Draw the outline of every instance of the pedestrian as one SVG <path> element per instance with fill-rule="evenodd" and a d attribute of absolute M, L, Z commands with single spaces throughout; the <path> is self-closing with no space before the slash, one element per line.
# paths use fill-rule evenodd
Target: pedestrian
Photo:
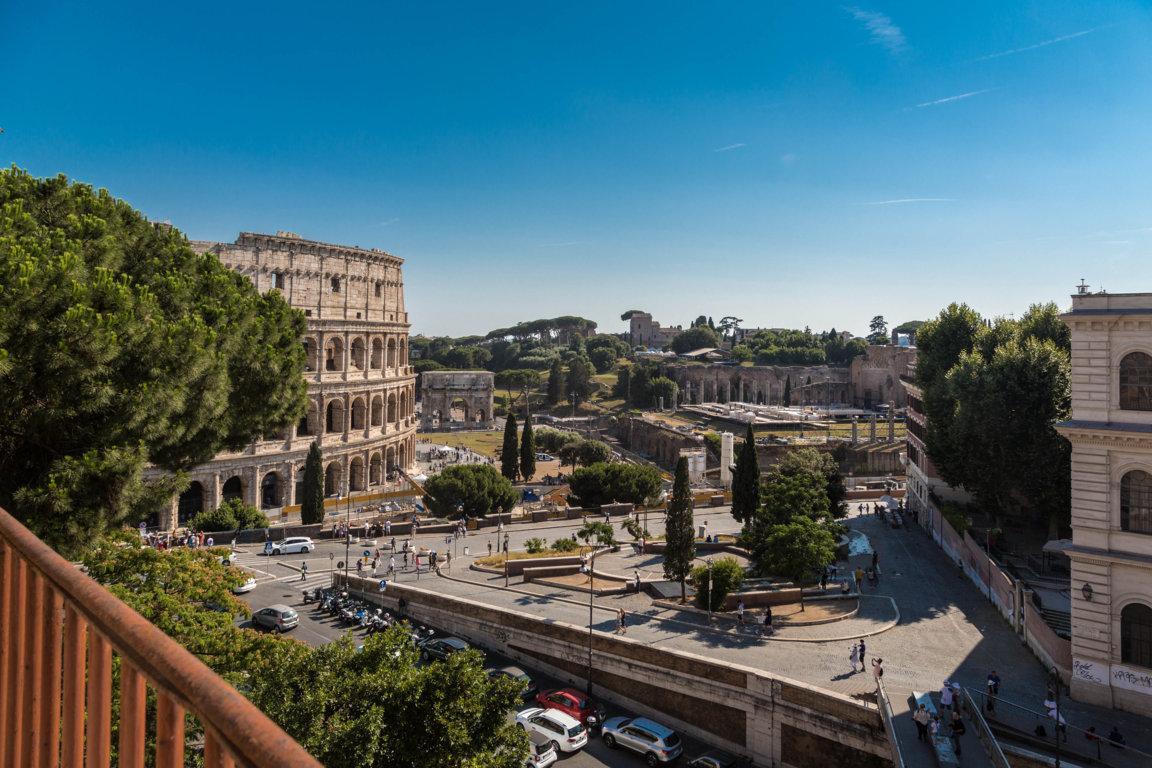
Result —
<path fill-rule="evenodd" d="M 858 653 L 859 649 L 857 645 L 855 644 L 851 645 L 850 658 L 851 670 L 854 675 L 857 672 L 856 665 L 858 661 Z"/>
<path fill-rule="evenodd" d="M 855 578 L 858 592 L 862 589 L 864 578 L 864 572 L 858 565 L 854 573 Z"/>
<path fill-rule="evenodd" d="M 616 634 L 626 634 L 626 613 L 622 607 L 618 609 L 617 616 L 617 627 Z"/>
<path fill-rule="evenodd" d="M 950 731 L 950 737 L 956 755 L 959 757 L 962 753 L 960 737 L 966 732 L 966 726 L 963 719 L 958 711 L 953 710 L 951 718 Z"/>
<path fill-rule="evenodd" d="M 771 606 L 766 606 L 763 619 L 762 632 L 764 634 L 771 634 L 773 630 L 772 626 L 773 622 L 773 616 Z"/>
<path fill-rule="evenodd" d="M 931 718 L 926 709 L 925 704 L 921 703 L 913 715 L 913 719 L 917 727 L 918 741 L 926 741 L 928 738 L 928 728 Z"/>
<path fill-rule="evenodd" d="M 388 566 L 388 571 L 389 575 L 394 574 L 396 569 L 396 561 L 394 555 L 390 555 Z"/>
<path fill-rule="evenodd" d="M 637 593 L 639 593 L 641 586 L 641 578 L 640 573 L 637 568 L 634 572 L 634 588 Z"/>
<path fill-rule="evenodd" d="M 445 564 L 450 571 L 452 555 L 451 551 L 446 551 L 445 558 Z"/>
<path fill-rule="evenodd" d="M 406 570 L 409 566 L 409 552 L 406 548 L 403 553 L 404 561 L 404 566 Z"/>
<path fill-rule="evenodd" d="M 308 570 L 308 565 L 305 560 L 301 565 L 300 574 L 301 572 L 300 581 L 306 581 Z"/>
<path fill-rule="evenodd" d="M 206 541 L 206 546 L 208 547 L 212 547 L 215 545 L 214 538 L 210 536 L 209 536 Z"/>
<path fill-rule="evenodd" d="M 944 685 L 941 690 L 940 697 L 941 707 L 943 708 L 952 709 L 954 700 L 953 690 L 949 682 L 945 681 Z"/>
<path fill-rule="evenodd" d="M 358 575 L 363 572 L 364 565 L 363 558 L 358 558 L 356 566 Z"/>
<path fill-rule="evenodd" d="M 987 678 L 987 702 L 986 706 L 988 711 L 991 712 L 995 710 L 995 703 L 999 690 L 1001 680 L 996 671 L 992 669 Z"/>
<path fill-rule="evenodd" d="M 487 541 L 488 556 L 491 557 L 493 548 L 493 545 L 491 540 Z"/>
<path fill-rule="evenodd" d="M 510 544 L 510 537 L 508 533 L 504 533 L 503 549 L 506 556 L 508 552 Z"/>
<path fill-rule="evenodd" d="M 883 675 L 882 658 L 877 657 L 872 659 L 872 671 L 874 680 L 878 685 L 881 680 Z"/>
<path fill-rule="evenodd" d="M 502 518 L 498 523 L 498 532 L 497 530 L 498 535 L 503 533 L 504 525 Z"/>
<path fill-rule="evenodd" d="M 822 592 L 826 590 L 828 574 L 827 566 L 821 573 L 820 583 L 820 587 Z"/>
<path fill-rule="evenodd" d="M 393 536 L 390 541 L 390 550 L 393 552 L 397 551 L 396 550 L 396 540 Z"/>
<path fill-rule="evenodd" d="M 384 524 L 384 536 L 391 536 L 391 527 L 392 523 L 390 519 L 387 519 Z"/>
<path fill-rule="evenodd" d="M 744 623 L 744 617 L 745 605 L 742 599 L 739 600 L 736 608 L 736 612 L 738 620 L 738 624 L 743 627 Z"/>
<path fill-rule="evenodd" d="M 371 567 L 372 572 L 375 576 L 378 566 L 379 556 L 372 558 Z"/>
<path fill-rule="evenodd" d="M 874 571 L 878 569 L 878 552 L 874 551 L 873 550 L 871 559 L 872 567 Z"/>
<path fill-rule="evenodd" d="M 866 671 L 866 666 L 865 666 L 867 657 L 866 652 L 866 645 L 864 639 L 860 638 L 858 654 L 861 667 L 860 672 Z"/>
<path fill-rule="evenodd" d="M 939 737 L 940 723 L 939 715 L 933 715 L 928 727 L 929 734 L 931 743 L 934 745 Z"/>

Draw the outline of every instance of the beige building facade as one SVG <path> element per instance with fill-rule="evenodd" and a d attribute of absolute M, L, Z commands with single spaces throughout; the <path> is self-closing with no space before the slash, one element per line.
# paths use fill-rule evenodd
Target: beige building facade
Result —
<path fill-rule="evenodd" d="M 1072 310 L 1063 316 L 1072 333 L 1072 418 L 1058 427 L 1072 445 L 1072 473 L 1071 492 L 1073 544 L 1070 550 L 1072 611 L 1072 695 L 1076 699 L 1136 712 L 1152 712 L 1152 294 L 1081 294 L 1073 296 Z"/>
<path fill-rule="evenodd" d="M 181 526 L 202 509 L 212 509 L 228 498 L 239 498 L 272 514 L 299 504 L 305 458 L 312 442 L 319 439 L 323 453 L 326 495 L 363 495 L 386 490 L 394 467 L 409 469 L 415 465 L 415 374 L 408 361 L 409 322 L 404 300 L 403 260 L 381 250 L 335 245 L 302 239 L 290 232 L 273 235 L 241 233 L 235 243 L 191 242 L 196 251 L 215 254 L 225 266 L 250 279 L 259 291 L 280 290 L 288 303 L 304 312 L 308 326 L 302 342 L 307 353 L 308 411 L 298 424 L 278 435 L 268 436 L 239 452 L 222 454 L 189 472 L 190 485 L 155 522 L 163 529 Z"/>

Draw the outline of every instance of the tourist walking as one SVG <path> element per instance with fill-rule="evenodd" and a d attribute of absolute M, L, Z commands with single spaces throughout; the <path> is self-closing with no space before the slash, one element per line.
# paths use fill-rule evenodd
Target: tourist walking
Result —
<path fill-rule="evenodd" d="M 301 566 L 300 573 L 300 581 L 306 581 L 308 570 L 308 565 L 306 561 L 304 561 Z"/>
<path fill-rule="evenodd" d="M 882 658 L 872 658 L 872 673 L 875 681 L 878 685 L 883 675 Z"/>
<path fill-rule="evenodd" d="M 738 624 L 743 627 L 744 623 L 744 617 L 745 605 L 742 599 L 737 603 L 736 612 L 738 620 Z"/>
<path fill-rule="evenodd" d="M 860 665 L 861 665 L 860 672 L 866 672 L 866 660 L 867 658 L 865 641 L 862 637 L 858 645 L 858 653 Z"/>
<path fill-rule="evenodd" d="M 640 591 L 641 585 L 641 578 L 640 573 L 638 569 L 634 570 L 634 588 L 637 593 L 641 592 Z"/>
<path fill-rule="evenodd" d="M 771 606 L 766 606 L 763 619 L 762 634 L 770 635 L 773 631 L 773 616 Z"/>
<path fill-rule="evenodd" d="M 987 700 L 986 707 L 989 712 L 994 712 L 996 699 L 998 695 L 1001 680 L 996 671 L 992 669 L 987 678 Z"/>
<path fill-rule="evenodd" d="M 927 711 L 925 704 L 921 703 L 913 715 L 913 719 L 917 727 L 918 741 L 922 742 L 928 740 L 928 728 L 931 721 L 931 717 Z"/>
<path fill-rule="evenodd" d="M 949 735 L 956 755 L 959 757 L 962 753 L 960 737 L 966 732 L 966 726 L 963 719 L 958 711 L 953 710 L 951 717 L 950 730 Z"/>
<path fill-rule="evenodd" d="M 934 746 L 939 736 L 940 724 L 939 715 L 933 715 L 931 722 L 929 724 L 928 728 L 930 739 L 930 741 Z"/>
<path fill-rule="evenodd" d="M 388 571 L 389 575 L 394 574 L 396 569 L 396 561 L 394 555 L 390 555 L 388 566 Z"/>
<path fill-rule="evenodd" d="M 856 665 L 858 661 L 858 654 L 859 650 L 858 645 L 854 644 L 851 646 L 850 657 L 851 670 L 854 675 L 857 672 Z"/>
<path fill-rule="evenodd" d="M 618 609 L 617 616 L 617 627 L 616 634 L 626 634 L 626 613 L 622 607 Z"/>

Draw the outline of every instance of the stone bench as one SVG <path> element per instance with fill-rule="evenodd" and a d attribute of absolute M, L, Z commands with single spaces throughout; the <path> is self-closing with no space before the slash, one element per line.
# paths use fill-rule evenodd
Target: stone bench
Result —
<path fill-rule="evenodd" d="M 956 754 L 948 734 L 950 730 L 948 722 L 945 718 L 941 717 L 940 731 L 932 746 L 936 754 L 937 762 L 942 768 L 957 768 L 961 765 L 959 758 Z M 939 714 L 930 693 L 913 691 L 912 696 L 913 713 L 917 710 L 920 704 L 924 704 L 927 711 L 932 716 Z"/>

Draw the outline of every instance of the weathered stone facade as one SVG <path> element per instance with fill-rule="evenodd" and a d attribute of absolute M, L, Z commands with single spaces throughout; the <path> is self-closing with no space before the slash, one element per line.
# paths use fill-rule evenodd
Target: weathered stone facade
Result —
<path fill-rule="evenodd" d="M 306 455 L 311 443 L 319 438 L 324 456 L 326 495 L 363 493 L 384 489 L 392 466 L 411 468 L 415 460 L 414 372 L 408 363 L 408 316 L 404 303 L 402 259 L 379 250 L 319 243 L 284 232 L 273 235 L 241 233 L 234 244 L 193 241 L 195 250 L 215 254 L 225 266 L 249 278 L 260 291 L 280 290 L 289 304 L 305 312 L 308 328 L 302 342 L 307 352 L 308 411 L 297 425 L 283 433 L 258 442 L 237 453 L 226 453 L 190 472 L 190 486 L 156 522 L 163 528 L 176 528 L 202 509 L 213 509 L 223 500 L 234 497 L 272 512 L 298 504 Z"/>
<path fill-rule="evenodd" d="M 854 359 L 849 366 L 737 366 L 720 364 L 703 366 L 679 365 L 668 366 L 665 373 L 680 386 L 683 402 L 687 404 L 739 402 L 772 405 L 782 404 L 785 384 L 790 379 L 791 405 L 823 405 L 840 404 L 863 408 L 891 402 L 898 408 L 906 407 L 906 397 L 899 378 L 910 365 L 915 365 L 916 351 L 913 347 L 869 346 L 865 354 Z"/>
<path fill-rule="evenodd" d="M 422 374 L 421 397 L 422 429 L 426 431 L 441 429 L 487 429 L 493 426 L 493 402 L 494 374 L 486 371 L 427 371 Z"/>
<path fill-rule="evenodd" d="M 1072 330 L 1072 418 L 1058 427 L 1073 445 L 1071 490 L 1073 545 L 1071 549 L 1072 645 L 1073 663 L 1071 687 L 1073 698 L 1136 712 L 1152 712 L 1152 294 L 1086 294 L 1074 295 L 1072 309 L 1063 316 Z"/>
<path fill-rule="evenodd" d="M 661 349 L 668 344 L 683 330 L 681 326 L 669 327 L 662 327 L 660 323 L 654 320 L 650 313 L 642 312 L 637 312 L 630 317 L 629 338 L 630 344 L 647 348 Z"/>

